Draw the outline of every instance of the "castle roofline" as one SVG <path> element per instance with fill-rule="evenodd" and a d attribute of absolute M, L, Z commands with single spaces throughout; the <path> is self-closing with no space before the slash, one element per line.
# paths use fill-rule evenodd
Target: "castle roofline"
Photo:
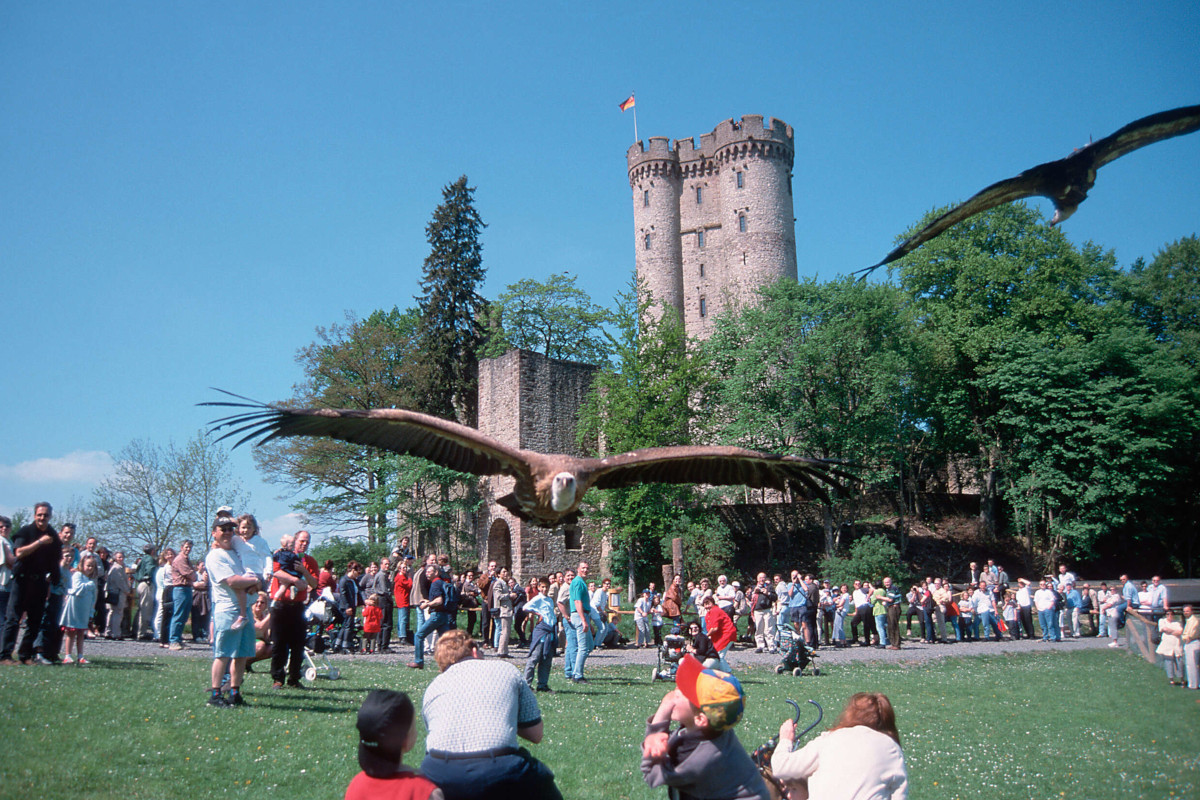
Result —
<path fill-rule="evenodd" d="M 657 160 L 680 162 L 714 158 L 718 152 L 732 145 L 755 141 L 767 141 L 784 145 L 789 153 L 794 152 L 794 132 L 792 126 L 775 118 L 765 118 L 761 115 L 745 115 L 738 120 L 728 119 L 717 125 L 712 132 L 700 135 L 698 147 L 694 138 L 679 139 L 672 142 L 668 137 L 651 137 L 647 140 L 634 143 L 627 151 L 627 163 L 630 172 L 645 162 Z"/>

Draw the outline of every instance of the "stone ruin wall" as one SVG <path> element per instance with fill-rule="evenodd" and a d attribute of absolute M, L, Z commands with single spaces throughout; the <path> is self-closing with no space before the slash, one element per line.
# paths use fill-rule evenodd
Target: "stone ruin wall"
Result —
<path fill-rule="evenodd" d="M 539 353 L 514 349 L 497 358 L 481 360 L 479 367 L 479 430 L 507 444 L 524 449 L 582 455 L 576 440 L 578 414 L 597 370 L 594 366 L 549 358 Z M 581 559 L 593 565 L 595 576 L 607 570 L 607 545 L 588 519 L 581 519 L 580 526 L 564 526 L 550 531 L 524 522 L 494 502 L 512 489 L 513 479 L 505 477 L 490 477 L 480 482 L 485 504 L 476 515 L 475 530 L 481 564 L 491 560 L 508 565 L 518 580 L 525 582 L 531 577 L 575 566 Z"/>

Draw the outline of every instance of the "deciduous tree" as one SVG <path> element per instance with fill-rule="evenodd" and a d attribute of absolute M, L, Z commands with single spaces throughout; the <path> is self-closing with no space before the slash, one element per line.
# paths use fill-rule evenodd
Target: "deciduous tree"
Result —
<path fill-rule="evenodd" d="M 146 544 L 160 548 L 187 538 L 195 540 L 206 551 L 210 536 L 210 524 L 218 507 L 224 504 L 244 507 L 247 499 L 229 466 L 227 451 L 205 431 L 201 431 L 181 449 L 171 443 L 161 447 L 147 440 L 131 441 L 114 459 L 114 472 L 94 489 L 88 516 L 109 548 L 135 552 Z"/>
<path fill-rule="evenodd" d="M 419 316 L 415 310 L 401 311 L 395 307 L 390 311 L 376 311 L 363 321 L 348 315 L 346 323 L 317 329 L 317 340 L 298 351 L 297 360 L 306 373 L 289 405 L 361 409 L 415 406 L 430 366 L 422 356 Z M 328 439 L 292 438 L 277 440 L 254 450 L 256 463 L 269 481 L 286 486 L 294 500 L 292 508 L 305 514 L 316 529 L 327 531 L 367 530 L 369 542 L 385 541 L 390 529 L 386 508 L 378 504 L 378 494 L 387 483 L 394 464 L 374 449 Z"/>
<path fill-rule="evenodd" d="M 617 297 L 613 334 L 608 334 L 615 357 L 612 364 L 598 374 L 579 418 L 580 441 L 585 450 L 615 453 L 648 447 L 691 444 L 705 373 L 699 355 L 689 347 L 682 322 L 676 313 L 646 314 L 653 300 L 634 283 Z M 664 558 L 669 557 L 670 537 L 705 529 L 691 525 L 699 520 L 701 497 L 692 487 L 647 483 L 636 487 L 589 492 L 589 518 L 600 523 L 611 538 L 614 552 L 613 569 L 618 574 L 633 574 L 640 583 L 653 579 Z"/>
<path fill-rule="evenodd" d="M 608 310 L 593 303 L 589 295 L 576 285 L 576 277 L 563 274 L 551 275 L 545 282 L 527 278 L 510 285 L 489 308 L 489 339 L 483 355 L 487 357 L 496 357 L 512 347 L 538 352 L 552 358 L 599 365 L 607 362 L 611 350 L 602 329 L 611 316 Z"/>

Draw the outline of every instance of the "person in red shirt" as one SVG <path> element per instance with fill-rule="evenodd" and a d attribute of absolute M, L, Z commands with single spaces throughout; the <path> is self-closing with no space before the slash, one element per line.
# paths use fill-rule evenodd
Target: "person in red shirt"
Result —
<path fill-rule="evenodd" d="M 363 632 L 365 636 L 365 653 L 371 653 L 379 651 L 382 645 L 381 635 L 382 631 L 383 610 L 379 604 L 379 594 L 372 594 L 367 598 L 363 614 Z"/>
<path fill-rule="evenodd" d="M 409 613 L 413 583 L 410 575 L 413 569 L 413 555 L 405 554 L 396 571 L 393 584 L 396 613 L 396 635 L 398 643 L 407 643 L 409 638 Z"/>
<path fill-rule="evenodd" d="M 713 666 L 725 672 L 731 671 L 725 659 L 726 654 L 736 638 L 736 630 L 728 614 L 723 611 L 716 603 L 712 595 L 706 595 L 702 601 L 702 605 L 705 611 L 705 621 L 707 629 L 707 635 L 711 642 L 713 647 L 719 654 L 719 663 Z"/>
<path fill-rule="evenodd" d="M 369 693 L 358 713 L 357 726 L 359 735 L 358 760 L 362 771 L 353 778 L 345 793 L 344 800 L 442 800 L 443 795 L 437 785 L 402 763 L 403 754 L 410 751 L 415 744 L 417 736 L 414 705 L 405 693 L 376 688 Z"/>
<path fill-rule="evenodd" d="M 283 570 L 277 561 L 272 564 L 273 574 L 269 594 L 277 599 L 271 610 L 272 646 L 271 673 L 274 680 L 273 688 L 282 688 L 285 682 L 292 687 L 300 687 L 307 627 L 304 618 L 304 608 L 308 601 L 309 590 L 316 590 L 319 566 L 313 557 L 306 553 L 311 540 L 309 532 L 300 530 L 295 537 L 294 552 L 300 557 L 297 566 L 302 564 L 301 577 L 296 577 Z M 287 588 L 286 597 L 281 597 L 280 588 Z"/>

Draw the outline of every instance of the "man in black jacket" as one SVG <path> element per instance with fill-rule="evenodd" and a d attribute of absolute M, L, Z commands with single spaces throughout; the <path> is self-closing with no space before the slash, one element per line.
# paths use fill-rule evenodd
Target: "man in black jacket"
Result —
<path fill-rule="evenodd" d="M 49 524 L 53 509 L 48 502 L 37 503 L 34 509 L 34 522 L 24 526 L 14 534 L 11 541 L 16 561 L 13 565 L 9 599 L 3 634 L 0 638 L 0 664 L 14 664 L 13 655 L 22 615 L 26 616 L 26 630 L 18 651 L 20 662 L 24 664 L 34 663 L 34 643 L 42 629 L 50 585 L 60 583 L 61 541 L 57 533 Z M 40 664 L 54 664 L 53 660 L 39 653 L 35 660 Z M 55 624 L 57 620 L 50 620 L 49 625 Z"/>

